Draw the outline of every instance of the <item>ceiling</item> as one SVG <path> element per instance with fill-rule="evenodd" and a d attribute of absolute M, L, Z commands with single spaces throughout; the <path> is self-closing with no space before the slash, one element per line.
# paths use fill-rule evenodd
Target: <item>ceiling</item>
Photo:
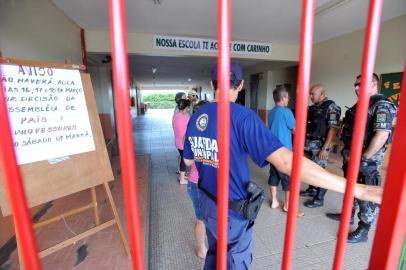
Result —
<path fill-rule="evenodd" d="M 170 89 L 207 84 L 210 80 L 211 70 L 216 61 L 216 57 L 173 57 L 155 56 L 129 55 L 129 61 L 130 71 L 134 76 L 143 89 Z M 244 68 L 265 62 L 263 60 L 245 59 L 232 59 L 232 61 L 239 64 Z M 104 64 L 102 62 L 106 56 L 105 54 L 90 54 L 88 57 L 91 65 L 110 65 L 110 63 Z M 273 61 L 266 64 L 271 69 L 275 69 L 294 66 L 298 63 L 290 62 Z M 156 69 L 154 74 L 152 68 Z"/>
<path fill-rule="evenodd" d="M 217 2 L 213 0 L 126 0 L 127 32 L 134 32 L 193 36 L 216 37 L 217 33 Z M 301 1 L 295 0 L 233 0 L 232 5 L 232 39 L 297 44 L 299 37 L 301 10 Z M 315 25 L 315 39 L 316 43 L 360 29 L 365 27 L 369 0 L 317 0 L 317 5 Z M 108 31 L 109 27 L 107 1 L 93 0 L 52 0 L 64 13 L 79 25 L 86 30 L 101 30 Z M 382 21 L 406 14 L 406 0 L 385 0 Z M 153 4 L 158 1 L 162 4 Z"/>
<path fill-rule="evenodd" d="M 127 31 L 131 32 L 200 37 L 216 38 L 217 32 L 217 2 L 213 0 L 126 0 L 127 22 Z M 301 8 L 301 1 L 295 0 L 233 0 L 232 5 L 232 40 L 239 40 L 297 44 L 299 39 Z M 131 70 L 135 73 L 136 80 L 146 86 L 198 84 L 199 81 L 208 79 L 211 67 L 216 60 L 211 58 L 189 57 L 168 57 L 136 56 L 132 55 L 130 59 Z M 315 44 L 365 27 L 369 0 L 317 0 L 317 4 L 314 37 Z M 86 30 L 94 30 L 109 31 L 107 1 L 93 0 L 52 0 L 64 13 L 79 25 Z M 385 0 L 382 17 L 382 21 L 406 14 L 406 0 Z M 90 63 L 100 63 L 104 55 L 90 55 Z M 254 65 L 260 62 L 255 60 L 237 60 L 244 66 Z M 152 75 L 152 66 L 157 68 L 156 74 Z M 287 63 L 273 63 L 277 66 Z M 192 82 L 188 82 L 187 78 L 192 78 Z"/>

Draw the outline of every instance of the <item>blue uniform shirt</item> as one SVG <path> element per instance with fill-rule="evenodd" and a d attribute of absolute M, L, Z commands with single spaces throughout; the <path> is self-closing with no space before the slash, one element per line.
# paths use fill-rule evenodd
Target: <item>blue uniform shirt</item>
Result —
<path fill-rule="evenodd" d="M 267 157 L 282 146 L 278 139 L 269 131 L 260 119 L 253 111 L 232 102 L 230 104 L 230 159 L 229 200 L 236 201 L 245 199 L 249 196 L 246 190 L 248 183 L 251 179 L 247 157 L 250 156 L 254 163 L 261 167 L 269 164 L 266 160 Z M 194 159 L 199 173 L 199 179 L 201 186 L 213 195 L 217 197 L 217 180 L 218 158 L 217 123 L 217 102 L 207 104 L 200 108 L 197 112 L 193 114 L 189 121 L 185 139 L 183 157 L 186 159 Z"/>
<path fill-rule="evenodd" d="M 280 106 L 276 106 L 268 113 L 268 122 L 269 128 L 272 134 L 278 138 L 283 145 L 283 146 L 292 151 L 292 131 L 295 126 L 295 120 L 292 112 L 289 108 Z"/>

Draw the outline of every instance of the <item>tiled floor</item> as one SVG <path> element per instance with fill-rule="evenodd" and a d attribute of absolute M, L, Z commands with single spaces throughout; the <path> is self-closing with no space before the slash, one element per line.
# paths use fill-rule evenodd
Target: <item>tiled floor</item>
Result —
<path fill-rule="evenodd" d="M 137 155 L 150 155 L 151 169 L 149 176 L 150 203 L 149 208 L 149 231 L 148 250 L 144 251 L 149 255 L 148 270 L 181 270 L 202 269 L 204 261 L 194 256 L 193 226 L 194 222 L 194 214 L 190 200 L 186 192 L 186 187 L 178 184 L 176 171 L 177 153 L 175 148 L 171 123 L 172 111 L 150 110 L 143 116 L 134 118 L 134 137 Z M 326 197 L 325 207 L 312 209 L 305 208 L 302 204 L 305 199 L 301 199 L 301 208 L 305 213 L 305 217 L 298 218 L 293 258 L 293 269 L 331 269 L 334 256 L 338 223 L 325 217 L 325 213 L 332 211 L 340 211 L 342 196 L 330 191 Z M 130 261 L 126 258 L 115 228 L 110 228 L 43 259 L 44 269 L 130 269 Z M 270 209 L 267 203 L 264 203 L 254 228 L 254 259 L 251 269 L 281 269 L 286 216 L 280 209 Z M 344 265 L 344 269 L 366 269 L 367 267 L 375 228 L 373 228 L 368 243 L 347 246 Z M 81 228 L 81 220 L 70 219 L 68 224 L 61 223 L 54 228 L 45 228 L 37 233 L 39 246 L 47 246 L 49 241 L 55 241 L 54 237 L 50 240 L 46 235 L 58 235 L 61 239 L 70 235 Z M 268 168 L 261 169 L 251 165 L 253 180 L 267 189 Z M 116 180 L 113 192 L 121 217 L 125 217 L 122 199 L 122 187 Z M 89 256 L 75 268 L 77 248 L 87 243 Z M 328 169 L 336 173 L 341 173 L 339 156 L 332 156 Z M 4 269 L 17 269 L 16 256 L 14 253 L 7 265 Z M 106 211 L 106 204 L 101 202 L 102 218 L 112 217 L 110 211 Z M 104 198 L 98 189 L 98 198 L 103 202 Z M 122 225 L 126 228 L 125 220 Z"/>
<path fill-rule="evenodd" d="M 82 270 L 122 270 L 131 269 L 131 261 L 126 254 L 116 226 L 112 226 L 88 237 L 41 259 L 42 266 L 44 270 L 65 270 L 69 269 Z M 68 217 L 61 221 L 51 224 L 39 229 L 35 230 L 36 234 L 37 243 L 39 250 L 43 250 L 85 231 L 91 228 L 95 225 L 93 210 L 88 210 L 80 214 L 74 216 Z M 90 202 L 90 191 L 86 190 L 51 202 L 52 205 L 46 213 L 41 219 L 42 220 L 52 217 L 69 210 L 85 205 Z M 114 159 L 113 164 L 115 180 L 109 183 L 110 187 L 124 231 L 127 237 L 127 227 L 121 178 L 118 168 L 118 159 Z M 148 180 L 149 174 L 150 161 L 149 156 L 143 155 L 137 155 L 138 179 L 138 185 L 140 200 L 146 202 L 148 193 L 146 180 Z M 113 214 L 109 205 L 105 191 L 102 186 L 96 187 L 99 214 L 101 223 L 107 222 L 113 218 Z M 16 250 L 14 251 L 7 262 L 0 266 L 1 270 L 10 270 L 19 269 L 18 259 Z M 149 232 L 146 230 L 146 222 L 149 215 L 146 210 L 146 204 L 140 203 L 141 213 L 141 219 L 143 230 Z M 78 251 L 81 247 L 86 249 L 86 254 L 83 261 L 78 261 Z"/>
<path fill-rule="evenodd" d="M 192 226 L 194 221 L 193 210 L 184 186 L 180 186 L 177 181 L 176 168 L 177 152 L 173 145 L 173 138 L 171 126 L 171 112 L 155 111 L 149 111 L 146 115 L 135 120 L 137 134 L 136 141 L 139 146 L 137 152 L 144 151 L 151 154 L 152 169 L 151 176 L 151 205 L 149 254 L 150 258 L 149 269 L 202 269 L 203 261 L 194 255 Z M 301 209 L 305 212 L 305 216 L 298 219 L 294 252 L 293 269 L 331 269 L 333 261 L 338 223 L 325 217 L 325 213 L 332 211 L 339 211 L 341 207 L 342 196 L 333 192 L 328 192 L 326 199 L 325 207 L 314 209 L 309 209 L 301 205 Z M 251 269 L 281 269 L 282 255 L 286 218 L 286 214 L 278 209 L 271 209 L 264 203 L 254 228 L 254 260 Z M 343 269 L 366 269 L 375 229 L 373 228 L 370 234 L 370 239 L 366 244 L 348 245 Z M 268 168 L 261 169 L 251 165 L 253 179 L 263 187 L 267 189 Z M 339 156 L 333 156 L 329 165 L 329 170 L 336 173 L 341 173 Z M 302 204 L 304 199 L 300 199 Z"/>

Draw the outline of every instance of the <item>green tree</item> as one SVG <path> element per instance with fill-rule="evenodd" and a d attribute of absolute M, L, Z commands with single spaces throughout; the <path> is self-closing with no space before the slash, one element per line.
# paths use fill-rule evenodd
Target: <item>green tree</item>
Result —
<path fill-rule="evenodd" d="M 148 107 L 152 109 L 170 109 L 175 107 L 175 94 L 164 94 L 156 93 L 158 94 L 154 94 L 148 95 L 143 97 L 143 102 L 148 104 Z"/>

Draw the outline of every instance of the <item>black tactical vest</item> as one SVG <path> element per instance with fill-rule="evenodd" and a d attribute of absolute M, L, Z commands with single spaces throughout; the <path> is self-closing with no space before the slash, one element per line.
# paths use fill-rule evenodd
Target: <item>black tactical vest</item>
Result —
<path fill-rule="evenodd" d="M 367 120 L 363 148 L 367 147 L 372 139 L 374 132 L 374 114 L 378 101 L 385 100 L 390 102 L 388 98 L 383 95 L 379 94 L 377 95 L 371 96 L 368 109 Z M 352 137 L 353 129 L 355 124 L 356 106 L 356 104 L 346 111 L 345 116 L 343 121 L 344 123 L 344 127 L 342 131 L 341 138 L 346 148 L 350 148 L 352 141 Z M 387 141 L 388 144 L 391 140 L 392 136 L 392 131 Z"/>
<path fill-rule="evenodd" d="M 306 138 L 312 140 L 324 140 L 327 134 L 328 130 L 328 124 L 326 119 L 328 107 L 335 101 L 329 100 L 325 100 L 320 106 L 314 105 L 310 106 L 308 112 L 307 121 L 306 134 Z"/>

